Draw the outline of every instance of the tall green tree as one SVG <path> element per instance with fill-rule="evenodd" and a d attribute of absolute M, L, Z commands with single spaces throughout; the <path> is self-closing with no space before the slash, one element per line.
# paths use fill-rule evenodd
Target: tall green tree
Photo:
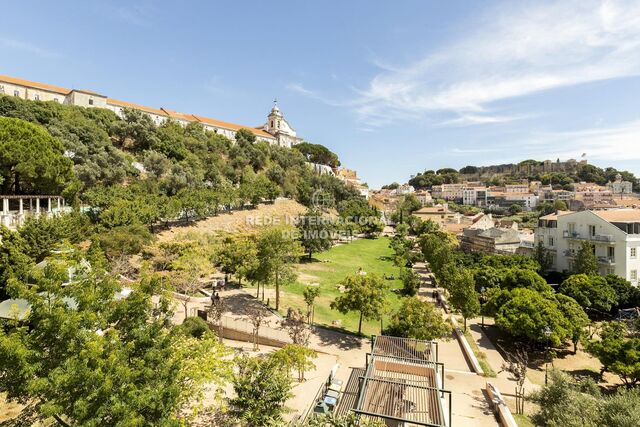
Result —
<path fill-rule="evenodd" d="M 535 260 L 539 263 L 540 267 L 539 273 L 543 274 L 551 269 L 553 264 L 553 254 L 548 250 L 544 246 L 543 242 L 539 241 L 535 249 L 534 256 Z"/>
<path fill-rule="evenodd" d="M 291 395 L 292 384 L 287 367 L 277 358 L 271 357 L 261 358 L 244 356 L 238 360 L 238 370 L 233 380 L 234 389 L 236 396 L 230 400 L 231 413 L 235 422 L 247 427 L 260 426 L 271 426 L 275 427 L 283 424 L 284 404 Z"/>
<path fill-rule="evenodd" d="M 162 297 L 156 308 L 152 301 L 152 295 L 161 292 L 159 281 L 149 278 L 136 285 L 128 298 L 114 299 L 119 284 L 101 272 L 86 272 L 63 288 L 60 284 L 67 279 L 67 264 L 50 262 L 44 270 L 33 272 L 35 283 L 31 286 L 15 281 L 12 286 L 12 296 L 24 298 L 29 302 L 28 327 L 19 326 L 8 331 L 0 330 L 0 388 L 10 401 L 33 402 L 38 413 L 46 417 L 52 417 L 61 425 L 111 426 L 130 425 L 156 425 L 179 426 L 178 413 L 201 399 L 204 382 L 214 385 L 218 392 L 230 374 L 227 351 L 211 333 L 200 340 L 172 331 L 170 303 Z"/>
<path fill-rule="evenodd" d="M 585 274 L 587 275 L 598 274 L 598 268 L 597 259 L 594 252 L 593 244 L 587 241 L 582 241 L 575 255 L 572 265 L 572 269 L 575 274 Z"/>
<path fill-rule="evenodd" d="M 332 239 L 333 225 L 329 217 L 321 215 L 319 211 L 315 209 L 309 209 L 306 213 L 298 218 L 297 226 L 300 242 L 305 251 L 308 255 L 308 259 L 311 260 L 313 253 L 321 252 L 330 248 L 332 244 Z"/>
<path fill-rule="evenodd" d="M 567 278 L 559 287 L 558 291 L 573 298 L 586 310 L 601 312 L 609 312 L 613 306 L 617 303 L 617 295 L 615 290 L 603 277 L 594 275 L 588 276 L 585 274 L 576 274 Z"/>
<path fill-rule="evenodd" d="M 76 179 L 73 170 L 73 162 L 68 158 L 64 156 L 64 148 L 60 141 L 54 138 L 41 127 L 23 120 L 12 118 L 0 117 L 0 175 L 2 179 L 2 194 L 60 194 L 74 186 L 77 188 Z"/>
<path fill-rule="evenodd" d="M 588 342 L 585 349 L 591 354 L 599 359 L 603 366 L 602 371 L 608 371 L 616 374 L 622 379 L 624 383 L 630 386 L 635 385 L 640 381 L 640 338 L 627 336 L 628 332 L 626 325 L 622 322 L 608 322 L 603 325 L 599 335 L 601 339 L 595 339 Z"/>
<path fill-rule="evenodd" d="M 303 292 L 303 296 L 307 307 L 307 319 L 308 323 L 313 324 L 315 307 L 314 306 L 315 299 L 319 296 L 320 292 L 320 286 L 306 286 Z"/>
<path fill-rule="evenodd" d="M 388 328 L 385 330 L 385 334 L 393 336 L 405 337 L 426 340 L 434 340 L 443 338 L 449 336 L 452 330 L 450 325 L 444 321 L 440 312 L 430 303 L 421 300 L 416 297 L 403 298 L 401 306 L 392 314 Z"/>
<path fill-rule="evenodd" d="M 449 301 L 454 308 L 460 312 L 464 319 L 464 328 L 466 332 L 467 319 L 475 317 L 480 314 L 480 305 L 478 292 L 476 291 L 472 273 L 468 269 L 463 269 L 457 274 L 455 279 L 449 289 L 450 295 Z"/>
<path fill-rule="evenodd" d="M 258 236 L 257 245 L 257 253 L 258 263 L 255 269 L 249 275 L 250 280 L 259 283 L 274 283 L 276 292 L 275 308 L 279 311 L 280 303 L 280 288 L 283 283 L 288 283 L 294 280 L 295 276 L 295 270 L 292 264 L 297 261 L 302 251 L 300 244 L 294 238 L 294 231 L 287 227 L 268 227 L 261 230 Z"/>
<path fill-rule="evenodd" d="M 387 293 L 387 285 L 380 277 L 374 274 L 356 274 L 345 277 L 340 284 L 345 287 L 345 292 L 334 300 L 331 304 L 331 308 L 345 314 L 351 311 L 359 312 L 358 334 L 361 334 L 362 328 L 362 320 L 380 319 L 385 306 Z"/>

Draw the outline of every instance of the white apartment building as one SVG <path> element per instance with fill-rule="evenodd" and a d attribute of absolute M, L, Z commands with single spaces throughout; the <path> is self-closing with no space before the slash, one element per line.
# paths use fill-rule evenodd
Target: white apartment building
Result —
<path fill-rule="evenodd" d="M 462 202 L 464 205 L 479 206 L 487 206 L 487 196 L 488 192 L 486 187 L 482 186 L 469 186 L 463 188 Z"/>
<path fill-rule="evenodd" d="M 122 118 L 125 109 L 137 110 L 146 114 L 158 125 L 169 119 L 173 120 L 184 126 L 190 123 L 200 123 L 206 130 L 218 133 L 232 140 L 239 129 L 247 129 L 254 133 L 257 139 L 275 145 L 290 147 L 303 141 L 282 114 L 275 101 L 265 123 L 256 127 L 240 125 L 192 114 L 178 112 L 164 108 L 153 108 L 114 99 L 92 91 L 83 89 L 71 89 L 30 81 L 8 76 L 0 75 L 0 95 L 13 96 L 32 101 L 49 101 L 88 108 L 103 108 L 112 110 Z"/>
<path fill-rule="evenodd" d="M 541 217 L 535 232 L 535 243 L 541 242 L 553 255 L 553 270 L 558 271 L 570 271 L 572 267 L 572 261 L 582 241 L 588 241 L 593 244 L 594 252 L 598 260 L 600 275 L 615 274 L 628 280 L 637 287 L 638 283 L 638 273 L 640 269 L 640 210 L 632 209 L 613 209 L 607 210 L 572 212 L 562 211 Z"/>

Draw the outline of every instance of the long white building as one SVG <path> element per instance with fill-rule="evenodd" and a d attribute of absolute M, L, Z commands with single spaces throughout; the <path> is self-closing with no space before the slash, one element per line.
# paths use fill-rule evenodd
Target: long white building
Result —
<path fill-rule="evenodd" d="M 614 209 L 608 210 L 570 212 L 563 211 L 540 217 L 535 233 L 535 243 L 541 242 L 553 255 L 553 270 L 558 271 L 571 271 L 573 259 L 583 240 L 592 243 L 594 252 L 598 260 L 599 273 L 603 275 L 614 274 L 624 278 L 637 286 L 640 267 L 640 258 L 638 253 L 640 246 L 640 210 L 632 209 Z"/>
<path fill-rule="evenodd" d="M 181 113 L 165 108 L 154 108 L 113 99 L 93 91 L 82 89 L 70 89 L 21 79 L 0 74 L 0 95 L 13 96 L 28 100 L 57 102 L 62 104 L 93 108 L 103 108 L 111 110 L 122 117 L 124 109 L 128 108 L 140 111 L 150 116 L 154 122 L 158 125 L 169 119 L 174 120 L 183 125 L 194 122 L 199 123 L 207 130 L 215 132 L 234 140 L 236 132 L 242 128 L 252 131 L 258 139 L 279 146 L 289 147 L 303 141 L 284 117 L 275 102 L 264 124 L 256 127 L 239 125 L 193 114 Z"/>

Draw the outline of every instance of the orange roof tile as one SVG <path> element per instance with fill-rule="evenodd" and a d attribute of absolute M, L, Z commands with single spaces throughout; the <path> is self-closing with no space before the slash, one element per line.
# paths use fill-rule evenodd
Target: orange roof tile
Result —
<path fill-rule="evenodd" d="M 636 209 L 615 209 L 611 210 L 594 211 L 593 213 L 603 219 L 610 222 L 635 222 L 640 221 L 640 210 Z"/>
<path fill-rule="evenodd" d="M 275 139 L 274 136 L 263 130 L 259 128 L 244 126 L 218 120 L 196 115 L 192 115 L 197 119 L 202 122 L 208 124 L 218 127 L 224 128 L 236 131 L 243 128 L 251 131 L 255 134 L 266 138 Z"/>
<path fill-rule="evenodd" d="M 218 120 L 190 114 L 181 113 L 163 108 L 158 109 L 115 99 L 107 98 L 107 104 L 144 111 L 150 113 L 157 115 L 190 122 L 200 122 L 214 126 L 231 130 L 236 131 L 243 128 L 248 129 L 256 135 L 261 137 L 275 140 L 275 137 L 262 129 L 257 127 L 244 126 Z M 8 76 L 0 75 L 0 82 L 4 82 L 29 87 L 36 88 L 66 95 L 73 91 L 71 89 L 20 79 Z M 76 91 L 100 96 L 104 96 L 93 91 L 82 89 L 72 89 Z"/>
<path fill-rule="evenodd" d="M 127 102 L 113 99 L 108 97 L 107 104 L 115 105 L 117 106 L 145 111 L 151 113 L 162 116 L 167 116 L 167 114 L 162 110 L 144 106 L 137 104 Z"/>
<path fill-rule="evenodd" d="M 0 75 L 0 81 L 17 85 L 31 87 L 48 91 L 63 94 L 67 94 L 72 91 L 69 89 L 51 85 L 25 80 L 3 75 Z"/>

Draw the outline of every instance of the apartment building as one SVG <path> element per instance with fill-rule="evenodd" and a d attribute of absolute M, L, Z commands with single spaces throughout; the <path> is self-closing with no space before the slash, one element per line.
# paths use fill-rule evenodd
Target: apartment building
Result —
<path fill-rule="evenodd" d="M 487 206 L 487 201 L 488 191 L 485 186 L 465 186 L 463 189 L 463 204 L 467 205 L 476 206 Z"/>
<path fill-rule="evenodd" d="M 640 268 L 640 260 L 638 253 L 640 242 L 640 209 L 614 209 L 609 210 L 572 212 L 562 211 L 541 217 L 535 232 L 535 241 L 537 245 L 540 241 L 553 255 L 553 270 L 558 271 L 571 271 L 573 259 L 583 240 L 591 243 L 598 262 L 600 275 L 615 274 L 628 280 L 637 287 Z"/>
<path fill-rule="evenodd" d="M 465 184 L 442 184 L 432 186 L 432 197 L 435 199 L 442 199 L 448 201 L 454 201 L 460 204 L 463 200 L 463 189 L 465 188 Z"/>

